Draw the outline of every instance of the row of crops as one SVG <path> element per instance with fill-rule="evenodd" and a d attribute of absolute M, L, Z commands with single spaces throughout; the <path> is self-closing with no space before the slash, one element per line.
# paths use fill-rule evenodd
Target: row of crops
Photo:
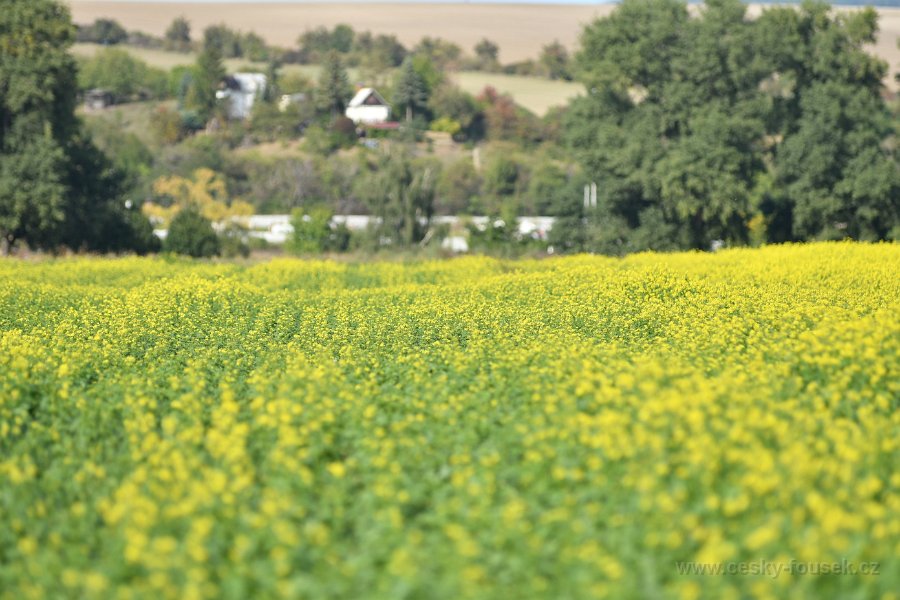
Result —
<path fill-rule="evenodd" d="M 839 243 L 612 259 L 587 256 L 531 262 L 468 258 L 442 262 L 349 264 L 284 260 L 246 266 L 137 258 L 0 261 L 0 598 L 428 598 L 892 598 L 900 580 L 900 246 Z M 792 572 L 720 575 L 683 570 L 684 565 L 735 565 L 752 563 L 878 565 L 876 574 Z"/>

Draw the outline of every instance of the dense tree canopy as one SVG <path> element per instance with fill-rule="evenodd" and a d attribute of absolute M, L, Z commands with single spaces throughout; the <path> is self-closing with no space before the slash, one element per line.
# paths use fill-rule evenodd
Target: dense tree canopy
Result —
<path fill-rule="evenodd" d="M 380 221 L 378 234 L 391 243 L 409 246 L 419 241 L 424 236 L 433 213 L 435 190 L 440 171 L 439 165 L 424 159 L 413 159 L 407 148 L 397 147 L 379 155 L 369 171 L 360 178 L 360 191 L 369 209 Z"/>
<path fill-rule="evenodd" d="M 840 237 L 879 239 L 897 234 L 900 221 L 900 175 L 895 157 L 884 141 L 890 133 L 889 113 L 880 95 L 885 65 L 862 50 L 878 30 L 874 10 L 832 16 L 827 5 L 815 3 L 767 9 L 759 19 L 750 20 L 739 0 L 709 0 L 697 18 L 690 18 L 685 4 L 676 0 L 625 0 L 609 18 L 597 21 L 585 30 L 576 65 L 589 94 L 575 102 L 567 118 L 568 138 L 588 174 L 600 187 L 600 207 L 588 217 L 595 235 L 586 242 L 588 248 L 616 252 L 648 248 L 708 247 L 714 239 L 746 244 L 754 224 L 763 224 L 771 241 Z"/>
<path fill-rule="evenodd" d="M 330 114 L 333 120 L 343 112 L 347 104 L 352 97 L 353 91 L 349 82 L 349 78 L 339 55 L 336 51 L 330 51 L 326 56 L 321 72 L 316 90 L 315 100 L 318 110 L 324 113 Z"/>
<path fill-rule="evenodd" d="M 134 246 L 135 227 L 142 228 L 140 217 L 129 213 L 121 201 L 121 177 L 85 134 L 74 112 L 77 92 L 75 62 L 68 53 L 75 31 L 66 8 L 52 0 L 36 0 L 28 2 L 6 2 L 0 12 L 0 234 L 3 252 L 8 252 L 17 241 L 23 240 L 33 247 L 54 248 L 65 246 L 95 250 L 119 250 Z"/>

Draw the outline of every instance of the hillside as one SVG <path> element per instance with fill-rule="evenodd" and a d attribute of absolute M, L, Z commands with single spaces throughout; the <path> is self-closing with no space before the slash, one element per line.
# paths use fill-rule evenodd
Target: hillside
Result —
<path fill-rule="evenodd" d="M 539 77 L 507 75 L 494 73 L 472 72 L 453 73 L 452 78 L 459 87 L 470 94 L 478 95 L 488 84 L 502 93 L 510 94 L 517 103 L 538 115 L 544 115 L 550 107 L 565 105 L 573 97 L 581 93 L 583 85 L 577 83 L 562 81 L 555 81 Z M 196 54 L 122 46 L 123 48 L 152 66 L 168 70 L 175 67 L 193 64 L 196 59 Z M 299 74 L 312 80 L 318 78 L 319 70 L 318 65 L 285 65 L 282 70 L 284 75 Z M 243 70 L 250 67 L 264 72 L 266 65 L 242 59 L 230 59 L 224 62 L 229 71 Z M 95 44 L 78 43 L 73 48 L 73 52 L 77 57 L 92 57 L 102 46 Z M 347 72 L 353 82 L 361 84 L 368 83 L 359 80 L 359 72 L 351 67 Z"/>

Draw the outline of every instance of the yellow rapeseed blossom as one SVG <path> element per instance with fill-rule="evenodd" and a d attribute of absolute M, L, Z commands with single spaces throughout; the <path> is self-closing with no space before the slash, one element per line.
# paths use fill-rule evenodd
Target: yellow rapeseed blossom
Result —
<path fill-rule="evenodd" d="M 142 258 L 0 261 L 0 541 L 0 599 L 74 597 L 97 598 L 571 598 L 634 597 L 737 598 L 897 597 L 900 573 L 900 246 L 830 243 L 718 252 L 508 261 L 477 257 L 432 262 L 352 264 L 281 259 L 250 266 Z M 221 201 L 213 178 L 194 177 L 212 201 Z M 186 184 L 160 181 L 173 196 Z"/>

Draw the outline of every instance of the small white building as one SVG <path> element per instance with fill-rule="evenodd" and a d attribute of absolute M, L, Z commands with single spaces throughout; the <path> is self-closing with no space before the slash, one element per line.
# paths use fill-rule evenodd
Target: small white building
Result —
<path fill-rule="evenodd" d="M 359 90 L 350 102 L 344 114 L 356 124 L 376 124 L 388 122 L 391 114 L 391 107 L 374 88 L 366 87 Z"/>
<path fill-rule="evenodd" d="M 227 77 L 224 82 L 225 88 L 218 91 L 216 97 L 226 103 L 227 118 L 241 120 L 248 118 L 256 101 L 262 98 L 265 92 L 267 84 L 267 77 L 261 73 L 236 73 Z"/>

